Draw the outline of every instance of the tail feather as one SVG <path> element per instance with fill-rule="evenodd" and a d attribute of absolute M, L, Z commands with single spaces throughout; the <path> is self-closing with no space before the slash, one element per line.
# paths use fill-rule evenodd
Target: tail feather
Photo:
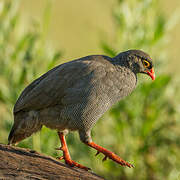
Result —
<path fill-rule="evenodd" d="M 13 126 L 8 137 L 8 145 L 12 145 L 13 143 L 13 141 L 14 137 L 13 139 L 14 133 L 14 128 L 15 130 L 14 126 Z"/>

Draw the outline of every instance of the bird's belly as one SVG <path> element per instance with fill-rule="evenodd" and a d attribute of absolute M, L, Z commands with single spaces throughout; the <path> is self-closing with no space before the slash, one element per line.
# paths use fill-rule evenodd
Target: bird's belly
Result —
<path fill-rule="evenodd" d="M 48 107 L 39 111 L 39 117 L 37 118 L 41 119 L 42 124 L 49 128 L 54 129 L 58 129 L 56 130 L 62 131 L 66 129 L 67 125 L 67 123 L 66 119 L 62 118 L 61 117 L 61 110 L 63 108 L 59 105 L 54 105 L 56 106 Z"/>
<path fill-rule="evenodd" d="M 104 93 L 103 92 L 99 93 L 93 94 L 86 99 L 84 99 L 82 103 L 72 104 L 74 105 L 69 105 L 62 110 L 61 113 L 61 118 L 62 118 L 66 119 L 64 121 L 68 122 L 66 128 L 72 130 L 81 130 L 79 129 L 87 130 L 91 129 L 93 126 L 102 115 L 114 104 L 120 100 L 120 99 L 125 96 L 120 95 L 119 91 L 114 91 L 112 89 L 110 94 Z M 130 93 L 130 92 L 131 91 L 127 92 Z"/>
<path fill-rule="evenodd" d="M 66 122 L 68 122 L 66 128 L 72 130 L 87 130 L 91 129 L 96 122 L 111 106 L 110 102 L 108 101 L 101 101 L 97 99 L 96 101 L 85 103 L 81 103 L 74 105 L 70 105 L 67 107 L 62 110 L 64 111 L 61 111 L 61 117 L 65 119 Z"/>
<path fill-rule="evenodd" d="M 75 130 L 87 130 L 91 129 L 98 119 L 113 105 L 132 92 L 135 87 L 135 84 L 130 86 L 127 80 L 122 86 L 117 83 L 110 86 L 105 83 L 101 83 L 97 82 L 97 84 L 93 84 L 93 86 L 90 86 L 88 90 L 86 89 L 73 89 L 69 89 L 68 94 L 62 101 L 63 103 L 62 105 L 58 105 L 44 109 L 40 112 L 43 123 L 46 126 L 53 129 L 64 130 L 64 129 Z M 75 92 L 77 93 L 71 93 L 71 91 Z"/>

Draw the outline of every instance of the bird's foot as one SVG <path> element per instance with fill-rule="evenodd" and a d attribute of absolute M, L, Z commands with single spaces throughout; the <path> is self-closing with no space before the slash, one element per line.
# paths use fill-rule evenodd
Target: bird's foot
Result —
<path fill-rule="evenodd" d="M 64 156 L 60 156 L 62 157 L 58 157 L 57 159 L 62 160 L 64 159 L 66 164 L 72 167 L 76 167 L 86 170 L 86 171 L 91 170 L 91 169 L 76 162 L 70 159 L 65 159 Z"/>
<path fill-rule="evenodd" d="M 86 171 L 91 170 L 91 169 L 76 162 L 72 160 L 70 156 L 68 151 L 67 151 L 65 147 L 59 147 L 61 148 L 56 148 L 56 150 L 60 150 L 64 152 L 63 153 L 64 155 L 60 157 L 57 157 L 58 160 L 65 160 L 65 163 L 70 166 L 72 167 L 76 167 L 86 170 Z"/>
<path fill-rule="evenodd" d="M 99 153 L 103 153 L 105 156 L 103 159 L 104 162 L 107 158 L 111 159 L 117 163 L 123 166 L 126 166 L 130 168 L 135 166 L 133 166 L 133 165 L 125 161 L 119 157 L 119 156 L 112 152 L 98 145 L 93 142 L 88 142 L 87 145 L 97 150 L 96 157 Z"/>
<path fill-rule="evenodd" d="M 56 150 L 60 150 L 63 151 L 63 156 L 62 156 L 56 159 L 62 160 L 64 159 L 66 164 L 72 167 L 77 167 L 88 171 L 89 170 L 91 169 L 89 168 L 84 166 L 78 163 L 77 163 L 71 159 L 69 151 L 66 143 L 64 134 L 60 132 L 58 132 L 59 137 L 61 141 L 61 145 L 63 145 L 59 148 L 56 148 Z"/>

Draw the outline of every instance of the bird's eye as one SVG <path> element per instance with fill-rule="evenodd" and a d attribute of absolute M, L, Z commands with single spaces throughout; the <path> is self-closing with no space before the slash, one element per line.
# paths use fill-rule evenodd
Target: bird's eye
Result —
<path fill-rule="evenodd" d="M 143 64 L 145 68 L 146 68 L 150 67 L 150 63 L 146 60 L 143 60 Z"/>

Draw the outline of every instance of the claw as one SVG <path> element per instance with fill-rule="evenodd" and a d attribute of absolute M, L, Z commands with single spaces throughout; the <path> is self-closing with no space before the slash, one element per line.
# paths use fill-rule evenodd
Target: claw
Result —
<path fill-rule="evenodd" d="M 80 164 L 72 160 L 69 153 L 67 145 L 65 139 L 65 135 L 64 137 L 63 133 L 59 132 L 58 133 L 61 143 L 62 146 L 60 148 L 56 148 L 56 150 L 62 150 L 63 152 L 63 156 L 62 156 L 57 159 L 62 160 L 64 159 L 66 164 L 70 166 L 71 167 L 75 167 L 80 168 L 86 170 L 86 171 L 91 170 L 91 169 Z"/>
<path fill-rule="evenodd" d="M 56 159 L 61 160 L 65 159 L 64 158 L 64 156 L 60 156 L 62 157 L 56 157 Z"/>
<path fill-rule="evenodd" d="M 57 147 L 59 148 L 55 148 L 55 150 L 61 150 L 62 152 L 62 147 Z"/>
<path fill-rule="evenodd" d="M 134 168 L 136 167 L 132 164 L 128 164 L 131 165 L 128 167 L 132 168 L 130 167 Z"/>
<path fill-rule="evenodd" d="M 107 160 L 107 156 L 105 156 L 102 160 L 103 162 Z"/>
<path fill-rule="evenodd" d="M 101 152 L 97 151 L 98 152 L 94 155 L 96 156 Z"/>
<path fill-rule="evenodd" d="M 91 169 L 87 167 L 75 162 L 76 161 L 70 160 L 65 160 L 65 163 L 70 166 L 72 167 L 76 167 L 86 170 L 86 171 L 91 170 Z"/>
<path fill-rule="evenodd" d="M 99 152 L 105 155 L 105 157 L 103 159 L 104 162 L 107 158 L 107 157 L 112 160 L 121 165 L 122 166 L 126 166 L 130 168 L 135 166 L 133 166 L 133 165 L 125 161 L 119 157 L 119 156 L 112 152 L 98 145 L 93 142 L 88 142 L 87 145 L 95 149 Z"/>

